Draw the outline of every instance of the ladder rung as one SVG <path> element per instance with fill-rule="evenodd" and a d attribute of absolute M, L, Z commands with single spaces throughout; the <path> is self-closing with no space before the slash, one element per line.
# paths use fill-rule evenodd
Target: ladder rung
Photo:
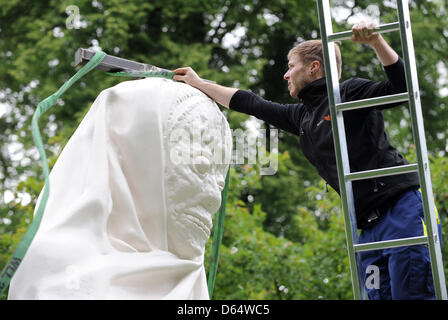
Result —
<path fill-rule="evenodd" d="M 392 31 L 396 31 L 400 29 L 399 24 L 399 22 L 393 22 L 395 23 L 384 24 L 379 26 L 374 29 L 374 34 L 392 32 Z M 328 36 L 328 41 L 333 41 L 350 39 L 352 35 L 352 31 L 350 30 L 348 31 L 347 31 L 336 33 L 329 35 Z"/>
<path fill-rule="evenodd" d="M 411 237 L 407 238 L 390 240 L 375 242 L 359 244 L 353 245 L 356 252 L 368 251 L 373 250 L 377 250 L 397 247 L 414 245 L 427 244 L 428 242 L 428 236 L 419 236 L 415 237 Z"/>
<path fill-rule="evenodd" d="M 418 164 L 409 164 L 407 165 L 397 166 L 393 167 L 377 169 L 351 173 L 345 175 L 345 179 L 348 181 L 361 180 L 371 178 L 375 178 L 384 176 L 388 176 L 414 172 L 418 171 Z"/>
<path fill-rule="evenodd" d="M 366 99 L 347 102 L 336 104 L 336 111 L 344 111 L 356 109 L 365 108 L 378 105 L 382 105 L 392 103 L 407 101 L 409 100 L 409 96 L 407 92 L 403 93 L 378 97 Z"/>

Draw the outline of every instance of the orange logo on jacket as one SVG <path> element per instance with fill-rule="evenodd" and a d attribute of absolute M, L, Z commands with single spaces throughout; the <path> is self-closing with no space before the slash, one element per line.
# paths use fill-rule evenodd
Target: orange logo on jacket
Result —
<path fill-rule="evenodd" d="M 318 127 L 325 121 L 331 121 L 330 114 L 328 114 L 328 115 L 324 117 L 317 123 L 317 127 Z"/>

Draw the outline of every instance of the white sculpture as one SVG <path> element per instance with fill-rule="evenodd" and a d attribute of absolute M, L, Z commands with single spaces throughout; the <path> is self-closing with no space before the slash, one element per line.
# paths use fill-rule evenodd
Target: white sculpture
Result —
<path fill-rule="evenodd" d="M 116 86 L 105 90 L 99 95 L 60 155 L 50 175 L 50 194 L 40 227 L 25 257 L 10 284 L 8 299 L 209 299 L 204 266 L 204 251 L 212 224 L 212 214 L 218 210 L 232 146 L 230 129 L 225 118 L 215 103 L 201 92 L 185 84 L 159 78 L 146 79 L 123 82 Z M 202 134 L 202 140 L 196 138 Z"/>

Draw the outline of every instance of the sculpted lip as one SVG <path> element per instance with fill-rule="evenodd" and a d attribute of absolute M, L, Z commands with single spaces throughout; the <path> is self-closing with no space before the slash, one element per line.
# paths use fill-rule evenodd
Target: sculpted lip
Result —
<path fill-rule="evenodd" d="M 185 210 L 185 214 L 191 215 L 200 220 L 208 229 L 212 229 L 212 218 L 211 220 L 212 215 L 204 208 L 201 206 L 196 206 Z"/>
<path fill-rule="evenodd" d="M 186 219 L 196 225 L 199 229 L 203 231 L 205 236 L 208 238 L 210 235 L 211 225 L 211 221 L 205 217 L 203 213 L 200 212 L 205 212 L 205 214 L 210 215 L 210 214 L 203 209 L 201 210 L 196 207 L 195 209 L 190 209 L 186 210 L 181 213 Z"/>

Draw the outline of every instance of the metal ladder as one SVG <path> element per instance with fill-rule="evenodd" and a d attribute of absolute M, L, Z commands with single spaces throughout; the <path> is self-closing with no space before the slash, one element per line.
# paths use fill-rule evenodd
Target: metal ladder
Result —
<path fill-rule="evenodd" d="M 329 0 L 317 0 L 325 69 L 330 110 L 333 135 L 342 204 L 354 297 L 356 299 L 368 299 L 364 282 L 364 277 L 359 253 L 363 251 L 383 249 L 404 246 L 427 244 L 429 248 L 436 298 L 446 300 L 447 294 L 435 210 L 421 107 L 409 11 L 408 0 L 397 0 L 398 22 L 381 25 L 375 29 L 375 33 L 382 33 L 394 31 L 400 31 L 408 92 L 404 93 L 356 101 L 341 103 L 338 74 L 335 53 L 334 41 L 350 39 L 352 35 L 352 30 L 333 34 L 332 28 L 331 11 Z M 415 237 L 360 244 L 358 237 L 352 185 L 352 181 L 406 173 L 418 172 L 420 183 L 427 231 L 427 235 Z M 343 116 L 344 111 L 403 101 L 409 101 L 413 136 L 416 148 L 417 163 L 394 167 L 351 173 L 350 170 Z"/>

